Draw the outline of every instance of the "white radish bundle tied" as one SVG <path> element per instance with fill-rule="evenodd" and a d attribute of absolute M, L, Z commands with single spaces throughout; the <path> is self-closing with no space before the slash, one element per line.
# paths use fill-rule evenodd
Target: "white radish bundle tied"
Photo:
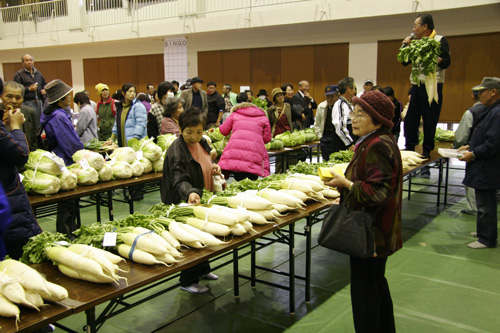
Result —
<path fill-rule="evenodd" d="M 18 304 L 38 310 L 44 305 L 44 300 L 57 302 L 68 298 L 68 293 L 66 289 L 58 285 L 48 281 L 36 270 L 16 260 L 9 259 L 0 262 L 0 316 L 16 318 L 16 325 L 19 320 L 20 310 L 16 304 Z"/>

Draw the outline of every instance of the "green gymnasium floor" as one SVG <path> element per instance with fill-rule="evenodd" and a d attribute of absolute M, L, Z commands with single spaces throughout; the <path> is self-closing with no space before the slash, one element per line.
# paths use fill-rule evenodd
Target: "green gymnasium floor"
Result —
<path fill-rule="evenodd" d="M 413 195 L 411 201 L 403 200 L 403 248 L 388 259 L 386 275 L 392 292 L 397 331 L 404 332 L 500 332 L 500 248 L 476 250 L 468 249 L 465 245 L 475 239 L 468 234 L 475 229 L 475 217 L 461 214 L 460 210 L 466 208 L 462 189 L 459 185 L 463 177 L 463 170 L 451 170 L 450 175 L 450 192 L 447 207 L 436 208 L 434 196 L 421 194 Z M 215 272 L 220 280 L 207 282 L 212 291 L 203 295 L 195 295 L 176 289 L 115 317 L 106 322 L 100 331 L 105 332 L 266 332 L 354 332 L 352 321 L 349 288 L 349 264 L 347 256 L 319 247 L 315 241 L 320 225 L 313 227 L 312 298 L 310 304 L 305 304 L 303 281 L 297 280 L 296 297 L 296 313 L 292 317 L 288 312 L 288 297 L 286 291 L 258 284 L 254 290 L 247 281 L 240 279 L 240 299 L 233 298 L 232 269 L 229 265 Z M 257 256 L 259 264 L 287 271 L 287 246 L 277 244 L 260 251 Z M 305 239 L 301 236 L 296 236 L 296 264 L 297 274 L 304 275 Z M 79 313 L 59 322 L 80 333 L 85 323 L 85 313 Z M 146 213 L 148 208 L 159 201 L 159 191 L 145 195 L 145 199 L 135 205 L 137 212 Z M 91 207 L 82 209 L 82 220 L 86 223 L 95 222 L 95 210 Z M 260 278 L 275 282 L 287 283 L 284 277 L 258 271 Z M 55 218 L 44 218 L 39 221 L 44 230 L 55 231 Z M 116 218 L 128 216 L 128 206 L 116 203 L 114 211 Z M 250 263 L 247 257 L 240 261 L 240 273 L 248 274 Z M 433 169 L 431 180 L 417 179 L 423 183 L 436 183 L 437 171 Z M 301 230 L 305 222 L 299 222 L 295 230 Z"/>

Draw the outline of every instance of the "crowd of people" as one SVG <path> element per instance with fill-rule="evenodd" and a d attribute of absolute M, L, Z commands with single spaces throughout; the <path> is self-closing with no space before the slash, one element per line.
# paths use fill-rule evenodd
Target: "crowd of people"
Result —
<path fill-rule="evenodd" d="M 433 94 L 423 77 L 420 83 L 411 78 L 410 99 L 406 114 L 390 86 L 380 88 L 369 78 L 363 84 L 363 91 L 358 94 L 355 80 L 351 76 L 324 87 L 324 101 L 315 101 L 311 95 L 309 81 L 300 80 L 297 93 L 289 82 L 272 89 L 270 97 L 263 88 L 255 96 L 250 89 L 236 94 L 229 83 L 224 84 L 221 95 L 217 90 L 217 83 L 210 81 L 203 90 L 204 81 L 197 75 L 181 86 L 178 81 L 163 81 L 157 86 L 149 83 L 141 94 L 133 83 L 127 83 L 112 94 L 104 82 L 95 86 L 100 99 L 95 103 L 89 99 L 88 90 L 76 93 L 73 100 L 80 110 L 77 117 L 71 111 L 73 89 L 59 79 L 46 83 L 42 74 L 35 69 L 33 56 L 27 54 L 22 57 L 23 68 L 16 73 L 13 81 L 1 82 L 0 150 L 3 157 L 0 163 L 0 235 L 3 241 L 0 245 L 0 254 L 18 258 L 28 238 L 41 232 L 18 174 L 32 149 L 42 148 L 51 150 L 68 164 L 72 164 L 72 155 L 94 138 L 124 148 L 131 138 L 141 139 L 147 136 L 156 140 L 159 135 L 172 134 L 178 137 L 166 152 L 161 190 L 161 200 L 166 204 L 185 202 L 198 205 L 204 189 L 213 190 L 213 176 L 222 174 L 237 179 L 265 177 L 270 174 L 269 158 L 265 146 L 272 138 L 287 131 L 313 127 L 319 140 L 323 160 L 327 161 L 333 152 L 348 149 L 354 150 L 354 157 L 343 176 L 336 175 L 327 184 L 341 189 L 341 200 L 354 209 L 365 208 L 375 216 L 375 230 L 376 252 L 372 258 L 363 259 L 351 257 L 351 290 L 353 313 L 356 331 L 395 331 L 391 297 L 385 275 L 386 258 L 401 247 L 402 164 L 397 146 L 403 119 L 406 150 L 414 150 L 418 143 L 418 128 L 423 120 L 423 155 L 428 158 L 434 147 L 434 135 L 443 101 L 442 94 L 445 70 L 451 63 L 448 43 L 445 37 L 436 34 L 430 14 L 420 14 L 414 21 L 413 34 L 402 41 L 402 48 L 423 37 L 433 38 L 441 43 L 436 69 L 436 90 Z M 497 246 L 496 192 L 500 187 L 495 168 L 500 159 L 500 78 L 487 77 L 474 89 L 477 103 L 464 114 L 455 143 L 456 147 L 465 150 L 461 159 L 467 163 L 464 183 L 467 187 L 469 205 L 466 213 L 477 213 L 477 231 L 471 234 L 479 239 L 469 244 L 469 248 L 478 249 Z M 217 279 L 206 262 L 181 272 L 182 289 L 195 293 L 206 293 L 209 288 L 198 283 L 200 278 Z M 78 199 L 58 203 L 57 230 L 73 238 Z M 203 137 L 204 131 L 217 126 L 222 135 L 231 137 L 218 162 L 209 144 Z M 284 167 L 277 162 L 275 171 L 282 172 Z M 139 187 L 136 199 L 142 198 Z"/>

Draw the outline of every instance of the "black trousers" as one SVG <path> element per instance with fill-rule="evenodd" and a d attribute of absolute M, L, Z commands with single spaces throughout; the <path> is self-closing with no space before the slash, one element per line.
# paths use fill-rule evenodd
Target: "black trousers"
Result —
<path fill-rule="evenodd" d="M 225 179 L 229 179 L 229 178 L 231 175 L 231 173 L 236 181 L 240 181 L 246 178 L 250 179 L 251 180 L 257 180 L 259 176 L 258 175 L 246 172 L 238 172 L 227 170 L 222 170 L 222 174 L 224 175 Z"/>
<path fill-rule="evenodd" d="M 180 278 L 180 282 L 181 286 L 186 287 L 199 282 L 199 278 L 202 276 L 207 275 L 211 270 L 209 263 L 206 261 L 186 269 L 182 271 L 181 270 Z"/>
<path fill-rule="evenodd" d="M 438 83 L 437 87 L 438 97 L 438 104 L 434 101 L 429 105 L 425 84 L 419 85 L 421 86 L 413 85 L 411 89 L 411 95 L 409 107 L 404 122 L 404 133 L 406 141 L 406 150 L 414 150 L 418 142 L 420 120 L 422 117 L 423 123 L 423 130 L 424 134 L 423 149 L 424 154 L 427 154 L 434 149 L 434 140 L 437 123 L 438 123 L 443 101 L 442 91 L 443 87 L 443 83 Z"/>
<path fill-rule="evenodd" d="M 497 244 L 497 226 L 498 222 L 496 190 L 485 190 L 475 189 L 476 202 L 477 206 L 477 227 L 478 241 L 483 244 L 490 247 L 495 247 Z"/>
<path fill-rule="evenodd" d="M 365 259 L 350 256 L 351 276 L 351 298 L 353 317 L 355 329 L 357 333 L 365 332 L 370 333 L 381 332 L 395 332 L 395 327 L 393 311 L 393 305 L 388 284 L 385 275 L 385 270 L 387 258 L 371 258 Z"/>
<path fill-rule="evenodd" d="M 56 230 L 58 232 L 67 235 L 71 240 L 75 238 L 73 232 L 78 229 L 77 221 L 76 221 L 79 208 L 78 206 L 79 202 L 79 199 L 71 199 L 59 202 L 57 207 Z"/>

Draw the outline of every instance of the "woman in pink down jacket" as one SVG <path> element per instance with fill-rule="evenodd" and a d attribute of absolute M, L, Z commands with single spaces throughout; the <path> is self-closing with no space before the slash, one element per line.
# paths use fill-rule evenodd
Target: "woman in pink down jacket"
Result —
<path fill-rule="evenodd" d="M 270 175 L 270 167 L 268 154 L 265 145 L 272 139 L 270 124 L 265 111 L 259 108 L 255 105 L 247 102 L 240 103 L 242 97 L 244 101 L 245 96 L 239 94 L 237 100 L 239 104 L 235 105 L 232 109 L 230 115 L 219 128 L 220 131 L 225 137 L 232 132 L 231 137 L 222 154 L 219 164 L 226 179 L 232 174 L 237 181 L 247 178 L 255 181 L 259 176 L 264 177 Z"/>

